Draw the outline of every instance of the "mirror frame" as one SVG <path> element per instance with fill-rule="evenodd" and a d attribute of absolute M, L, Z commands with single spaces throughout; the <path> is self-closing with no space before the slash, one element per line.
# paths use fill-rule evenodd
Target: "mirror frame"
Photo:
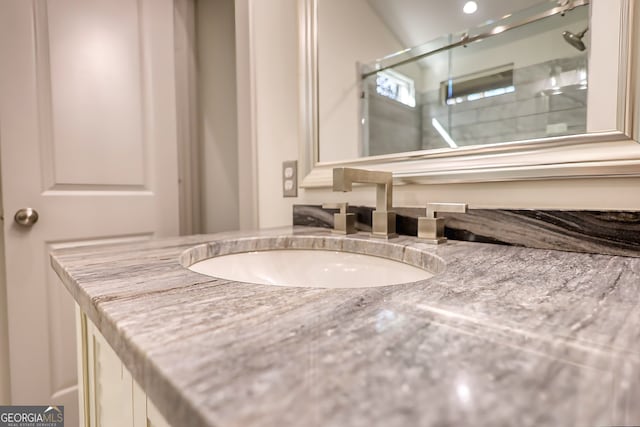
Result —
<path fill-rule="evenodd" d="M 612 131 L 465 147 L 453 151 L 447 148 L 369 157 L 337 162 L 319 162 L 318 79 L 318 29 L 317 16 L 318 0 L 298 0 L 299 30 L 300 116 L 299 120 L 300 132 L 299 162 L 302 188 L 318 188 L 332 186 L 332 168 L 344 166 L 392 171 L 395 184 L 435 184 L 535 180 L 563 178 L 627 177 L 640 176 L 640 148 L 636 142 L 640 133 L 640 55 L 635 52 L 640 49 L 640 6 L 633 0 L 621 0 L 621 23 L 620 30 L 619 75 L 617 93 L 617 130 Z"/>

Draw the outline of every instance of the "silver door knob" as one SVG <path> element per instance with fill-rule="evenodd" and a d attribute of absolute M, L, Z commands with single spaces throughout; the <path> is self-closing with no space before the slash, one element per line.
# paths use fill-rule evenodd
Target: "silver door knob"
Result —
<path fill-rule="evenodd" d="M 30 227 L 34 225 L 38 220 L 39 216 L 36 210 L 29 208 L 24 208 L 17 211 L 14 217 L 15 222 L 21 226 Z"/>

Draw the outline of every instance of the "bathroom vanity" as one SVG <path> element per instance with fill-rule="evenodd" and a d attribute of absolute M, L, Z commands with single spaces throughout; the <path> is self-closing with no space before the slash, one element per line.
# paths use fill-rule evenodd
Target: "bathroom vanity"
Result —
<path fill-rule="evenodd" d="M 228 233 L 157 240 L 141 243 L 58 250 L 52 254 L 52 265 L 77 303 L 83 417 L 90 425 L 257 426 L 320 425 L 324 426 L 493 425 L 640 425 L 640 259 L 455 241 L 435 247 L 406 236 L 388 240 L 372 239 L 365 233 L 339 237 L 324 229 L 295 226 L 250 233 Z M 185 267 L 212 256 L 276 248 L 355 252 L 393 259 L 429 270 L 435 275 L 425 280 L 391 286 L 351 289 L 336 289 L 258 285 L 214 278 L 190 270 Z"/>

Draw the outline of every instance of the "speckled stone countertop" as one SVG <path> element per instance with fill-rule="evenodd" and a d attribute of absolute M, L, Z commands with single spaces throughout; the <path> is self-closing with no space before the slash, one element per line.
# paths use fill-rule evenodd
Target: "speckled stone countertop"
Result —
<path fill-rule="evenodd" d="M 389 252 L 441 271 L 426 281 L 393 286 L 361 289 L 297 288 L 246 284 L 199 275 L 180 265 L 213 254 L 263 246 L 265 238 L 295 246 L 309 236 L 308 245 L 323 244 L 367 247 L 367 234 L 336 238 L 326 230 L 298 227 L 268 230 L 249 234 L 233 233 L 175 238 L 132 244 L 59 250 L 52 257 L 52 265 L 84 312 L 92 320 L 168 421 L 177 426 L 423 426 L 474 425 L 503 426 L 640 425 L 640 259 L 584 254 L 455 241 L 434 248 L 407 236 L 390 240 Z M 185 254 L 185 250 L 207 241 L 215 243 Z M 377 253 L 384 244 L 376 239 L 370 250 Z M 250 236 L 264 237 L 253 242 Z"/>

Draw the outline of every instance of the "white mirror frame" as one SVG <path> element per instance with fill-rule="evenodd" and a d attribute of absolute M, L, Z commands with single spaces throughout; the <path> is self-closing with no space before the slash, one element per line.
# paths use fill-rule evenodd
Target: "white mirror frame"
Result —
<path fill-rule="evenodd" d="M 395 184 L 437 184 L 598 177 L 621 177 L 640 176 L 640 146 L 636 142 L 640 133 L 640 56 L 637 52 L 640 48 L 640 7 L 635 0 L 620 0 L 620 47 L 618 55 L 618 74 L 616 130 L 576 135 L 461 148 L 453 151 L 449 149 L 430 150 L 371 157 L 341 162 L 319 162 L 318 83 L 318 51 L 317 14 L 318 0 L 299 0 L 300 70 L 301 79 L 300 96 L 300 166 L 303 188 L 331 187 L 333 167 L 344 166 L 392 171 Z M 602 0 L 591 0 L 593 4 Z"/>

